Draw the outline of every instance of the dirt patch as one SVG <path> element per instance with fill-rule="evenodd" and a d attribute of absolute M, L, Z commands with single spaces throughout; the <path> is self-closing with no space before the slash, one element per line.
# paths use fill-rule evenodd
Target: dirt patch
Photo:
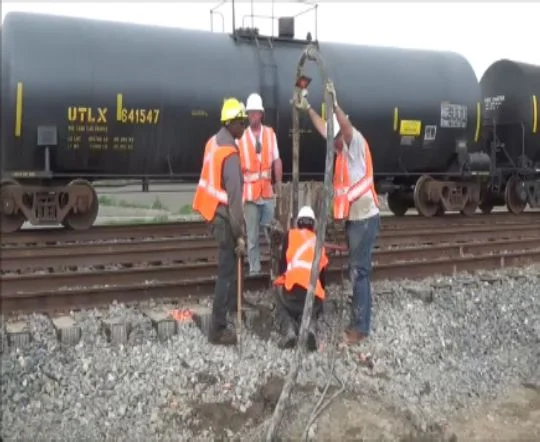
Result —
<path fill-rule="evenodd" d="M 434 428 L 424 432 L 420 432 L 414 427 L 409 418 L 383 406 L 374 399 L 366 397 L 358 397 L 348 393 L 338 397 L 321 415 L 312 427 L 313 431 L 311 435 L 315 441 L 372 441 L 384 442 L 389 441 L 412 442 L 454 442 L 455 437 L 445 435 L 442 429 Z M 290 439 L 299 440 L 307 424 L 314 402 L 307 409 L 302 411 L 288 428 L 287 432 Z M 306 397 L 306 403 L 311 402 Z"/>
<path fill-rule="evenodd" d="M 463 410 L 458 417 L 450 421 L 445 428 L 435 425 L 423 432 L 415 427 L 407 413 L 400 413 L 383 405 L 373 398 L 353 396 L 349 393 L 339 396 L 317 420 L 313 427 L 312 436 L 314 441 L 364 441 L 435 442 L 490 441 L 503 442 L 531 442 L 540 440 L 540 386 L 527 384 L 522 387 L 514 389 L 511 393 L 493 402 L 471 410 Z M 312 404 L 298 413 L 293 422 L 287 425 L 287 437 L 292 440 L 299 440 L 306 425 Z M 314 402 L 308 397 L 304 397 L 303 402 L 308 403 Z"/>
<path fill-rule="evenodd" d="M 192 410 L 191 417 L 196 419 L 199 422 L 193 430 L 200 433 L 205 430 L 212 430 L 218 440 L 226 439 L 231 437 L 233 433 L 237 433 L 246 426 L 258 425 L 265 419 L 271 415 L 278 401 L 284 382 L 283 378 L 271 377 L 251 398 L 253 405 L 244 412 L 236 409 L 229 403 L 204 403 L 195 405 Z"/>
<path fill-rule="evenodd" d="M 520 388 L 513 389 L 508 395 L 457 420 L 449 425 L 448 429 L 456 434 L 459 440 L 473 441 L 487 441 L 485 440 L 511 442 L 540 441 L 540 385 L 525 384 Z"/>
<path fill-rule="evenodd" d="M 212 430 L 218 440 L 232 439 L 237 440 L 233 435 L 235 433 L 243 432 L 250 428 L 254 428 L 270 418 L 278 402 L 284 383 L 284 379 L 279 377 L 270 377 L 264 385 L 251 397 L 252 405 L 243 413 L 239 410 L 235 409 L 230 403 L 205 403 L 194 405 L 191 414 L 191 419 L 195 418 L 198 422 L 196 426 L 192 426 L 193 431 L 202 434 L 206 430 Z M 315 385 L 297 385 L 294 389 L 293 395 L 313 395 Z M 336 389 L 331 387 L 328 394 L 331 395 Z"/>

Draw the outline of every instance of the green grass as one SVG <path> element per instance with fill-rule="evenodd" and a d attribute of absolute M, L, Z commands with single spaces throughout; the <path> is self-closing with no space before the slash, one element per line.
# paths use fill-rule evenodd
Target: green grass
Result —
<path fill-rule="evenodd" d="M 193 209 L 191 204 L 187 204 L 183 206 L 182 206 L 177 213 L 180 215 L 190 215 L 194 213 Z"/>
<path fill-rule="evenodd" d="M 151 205 L 147 205 L 138 203 L 129 202 L 122 199 L 118 200 L 112 197 L 104 195 L 100 195 L 98 199 L 100 205 L 103 206 L 115 207 L 132 208 L 160 210 L 169 210 L 162 202 L 157 196 L 154 201 Z"/>
<path fill-rule="evenodd" d="M 170 221 L 168 215 L 160 215 L 150 219 L 142 218 L 133 218 L 125 220 L 110 220 L 103 223 L 103 224 L 108 225 L 129 225 L 144 224 L 148 224 L 165 223 Z"/>

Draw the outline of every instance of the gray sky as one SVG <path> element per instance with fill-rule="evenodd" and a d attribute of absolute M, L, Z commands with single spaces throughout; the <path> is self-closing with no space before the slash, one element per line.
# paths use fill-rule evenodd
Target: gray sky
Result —
<path fill-rule="evenodd" d="M 466 56 L 479 78 L 492 62 L 503 57 L 540 65 L 540 52 L 538 48 L 538 18 L 540 14 L 540 2 L 507 3 L 497 2 L 440 2 L 394 3 L 381 1 L 376 3 L 359 2 L 335 3 L 326 1 L 318 4 L 318 40 L 384 46 L 390 46 L 454 51 Z M 2 20 L 9 11 L 30 11 L 168 26 L 210 30 L 210 10 L 218 1 L 148 3 L 134 1 L 118 3 L 105 1 L 92 3 L 74 2 L 29 2 L 20 1 L 2 1 Z M 290 15 L 306 9 L 307 5 L 288 2 L 274 2 L 274 15 Z M 304 37 L 307 31 L 314 31 L 314 14 L 312 10 L 296 20 L 297 35 Z M 250 1 L 236 1 L 236 19 L 237 27 L 241 25 L 242 17 L 251 13 Z M 271 12 L 271 2 L 257 2 L 253 4 L 255 14 L 270 16 Z M 231 31 L 231 3 L 217 9 L 224 14 L 225 30 Z M 255 24 L 263 32 L 271 32 L 270 20 L 257 19 Z M 221 20 L 217 15 L 214 19 L 214 31 L 222 32 Z"/>

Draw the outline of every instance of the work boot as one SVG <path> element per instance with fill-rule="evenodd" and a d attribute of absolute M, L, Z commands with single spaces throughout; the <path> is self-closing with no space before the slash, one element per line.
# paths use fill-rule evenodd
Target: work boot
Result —
<path fill-rule="evenodd" d="M 208 338 L 208 341 L 212 344 L 216 345 L 231 346 L 237 344 L 237 339 L 236 334 L 233 330 L 229 328 L 225 328 L 218 330 L 213 329 L 213 327 L 210 327 Z"/>
<path fill-rule="evenodd" d="M 317 350 L 317 345 L 315 327 L 314 321 L 312 320 L 309 327 L 308 332 L 307 343 L 307 347 L 308 351 L 312 352 Z"/>
<path fill-rule="evenodd" d="M 292 325 L 288 325 L 286 331 L 284 335 L 280 340 L 278 344 L 278 347 L 282 349 L 286 349 L 293 348 L 296 344 L 297 340 L 297 336 L 294 328 Z"/>

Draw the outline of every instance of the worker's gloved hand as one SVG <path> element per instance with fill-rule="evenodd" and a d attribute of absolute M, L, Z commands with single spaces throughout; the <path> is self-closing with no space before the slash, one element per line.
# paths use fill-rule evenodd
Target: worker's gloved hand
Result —
<path fill-rule="evenodd" d="M 268 227 L 271 235 L 273 239 L 277 239 L 281 240 L 284 234 L 284 230 L 280 223 L 277 219 L 272 219 Z"/>
<path fill-rule="evenodd" d="M 246 247 L 244 239 L 241 237 L 237 239 L 235 250 L 235 254 L 238 256 L 245 256 L 246 254 Z"/>
<path fill-rule="evenodd" d="M 304 89 L 302 91 L 300 99 L 295 99 L 294 104 L 296 108 L 302 111 L 308 111 L 311 107 L 307 99 L 308 91 Z"/>
<path fill-rule="evenodd" d="M 333 82 L 330 80 L 329 80 L 326 85 L 326 90 L 331 96 L 333 101 L 334 107 L 337 107 L 337 96 Z"/>

